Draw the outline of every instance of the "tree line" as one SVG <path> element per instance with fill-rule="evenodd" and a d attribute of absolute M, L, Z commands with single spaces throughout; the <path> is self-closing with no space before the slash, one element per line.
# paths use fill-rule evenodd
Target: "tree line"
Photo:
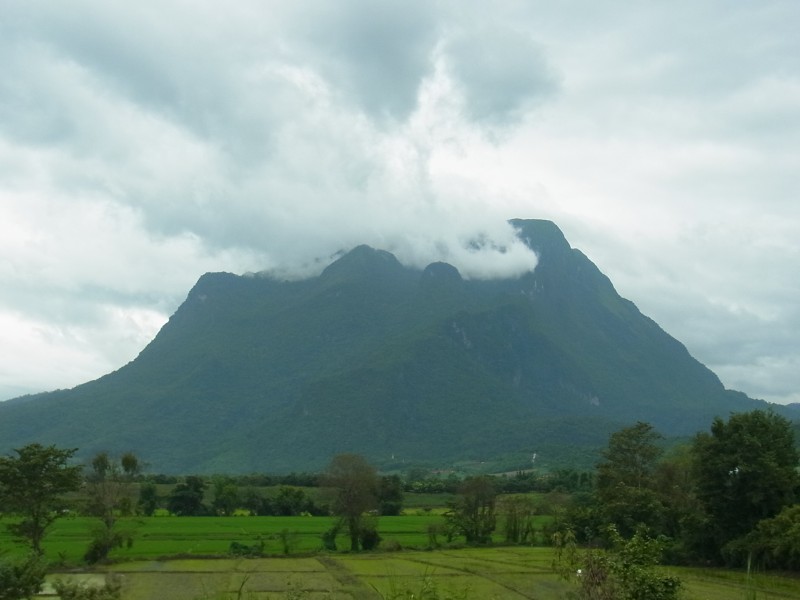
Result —
<path fill-rule="evenodd" d="M 325 514 L 339 517 L 322 539 L 324 547 L 335 551 L 337 533 L 345 532 L 352 551 L 375 548 L 380 541 L 377 517 L 401 513 L 404 489 L 423 489 L 437 481 L 454 494 L 441 521 L 428 527 L 431 548 L 462 538 L 469 544 L 489 544 L 500 535 L 506 544 L 554 543 L 560 552 L 572 545 L 618 552 L 619 557 L 638 552 L 674 563 L 741 565 L 751 561 L 765 568 L 800 569 L 800 543 L 795 533 L 800 527 L 798 456 L 791 422 L 769 411 L 754 411 L 714 420 L 709 431 L 699 433 L 688 443 L 665 452 L 662 437 L 650 424 L 641 422 L 613 433 L 593 473 L 564 470 L 544 477 L 525 471 L 512 476 L 434 477 L 422 472 L 403 481 L 398 475 L 382 476 L 361 455 L 345 454 L 334 457 L 325 471 L 312 477 L 315 484 L 328 492 L 313 498 L 298 486 L 282 485 L 268 498 L 239 478 L 189 476 L 176 481 L 167 496 L 159 497 L 157 483 L 142 476 L 142 463 L 131 452 L 115 458 L 103 452 L 85 466 L 73 464 L 75 450 L 31 444 L 0 460 L 0 509 L 18 517 L 6 525 L 13 535 L 29 544 L 34 558 L 42 554 L 42 541 L 52 523 L 69 508 L 65 495 L 79 491 L 86 498 L 84 512 L 97 518 L 85 558 L 89 563 L 105 559 L 110 551 L 134 540 L 121 517 L 134 514 L 152 514 L 162 505 L 174 515 L 230 515 L 241 509 L 264 515 Z M 625 562 L 594 561 L 608 575 Z M 543 513 L 552 519 L 536 532 L 533 519 Z M 548 491 L 546 495 L 516 493 L 533 489 Z M 648 582 L 672 591 L 671 582 Z M 0 579 L 11 571 L 6 563 L 0 566 Z M 15 565 L 23 579 L 25 565 Z"/>
<path fill-rule="evenodd" d="M 691 442 L 665 453 L 660 443 L 664 438 L 649 424 L 641 422 L 612 434 L 596 471 L 595 485 L 590 493 L 576 496 L 562 522 L 562 528 L 570 528 L 579 540 L 588 544 L 608 543 L 607 528 L 612 525 L 625 539 L 643 531 L 663 540 L 666 559 L 674 563 L 743 566 L 749 561 L 764 568 L 800 569 L 800 540 L 795 533 L 800 527 L 800 477 L 798 473 L 798 454 L 791 422 L 773 412 L 757 410 L 714 420 L 709 431 L 697 434 Z"/>

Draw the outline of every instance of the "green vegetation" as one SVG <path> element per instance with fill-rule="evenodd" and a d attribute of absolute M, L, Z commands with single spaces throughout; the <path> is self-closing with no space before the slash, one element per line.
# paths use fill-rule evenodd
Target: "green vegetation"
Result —
<path fill-rule="evenodd" d="M 340 454 L 333 458 L 326 471 L 324 481 L 326 486 L 333 489 L 332 513 L 341 519 L 339 526 L 346 526 L 350 541 L 350 550 L 356 552 L 361 548 L 374 550 L 380 539 L 374 522 L 366 517 L 365 512 L 378 510 L 378 488 L 379 482 L 376 470 L 362 456 L 353 454 Z M 335 544 L 330 544 L 329 549 L 335 549 Z"/>
<path fill-rule="evenodd" d="M 98 453 L 91 462 L 91 469 L 86 478 L 88 501 L 85 512 L 98 518 L 99 522 L 92 529 L 92 539 L 84 557 L 88 563 L 93 564 L 106 559 L 112 549 L 121 547 L 125 544 L 132 544 L 132 535 L 131 530 L 121 526 L 120 517 L 128 517 L 132 515 L 136 503 L 134 482 L 140 471 L 139 461 L 133 453 L 126 453 L 118 460 L 112 458 L 106 453 Z"/>
<path fill-rule="evenodd" d="M 38 554 L 31 554 L 27 558 L 11 560 L 5 557 L 0 557 L 0 600 L 18 600 L 22 598 L 29 598 L 40 591 L 45 580 L 46 568 L 45 560 Z"/>
<path fill-rule="evenodd" d="M 31 445 L 2 460 L 0 488 L 16 514 L 4 515 L 6 527 L 0 538 L 0 600 L 18 600 L 40 588 L 46 563 L 52 571 L 101 562 L 94 574 L 110 573 L 105 581 L 51 577 L 50 585 L 66 600 L 138 599 L 159 584 L 167 589 L 183 580 L 174 598 L 336 597 L 337 593 L 356 598 L 560 598 L 571 597 L 589 600 L 666 600 L 725 597 L 717 591 L 739 589 L 745 598 L 791 597 L 800 585 L 765 575 L 765 568 L 797 569 L 800 477 L 791 423 L 776 414 L 754 411 L 714 420 L 709 433 L 700 433 L 686 445 L 664 451 L 660 434 L 649 424 L 640 422 L 612 433 L 594 474 L 563 470 L 544 477 L 530 473 L 457 477 L 450 473 L 434 474 L 415 468 L 405 475 L 381 475 L 359 454 L 336 455 L 323 475 L 258 476 L 144 476 L 133 453 L 115 459 L 104 453 L 97 454 L 84 475 L 80 466 L 65 464 L 73 452 Z M 31 527 L 31 506 L 41 505 L 38 545 L 18 533 Z M 739 571 L 680 568 L 702 564 L 735 566 Z M 312 516 L 323 505 L 327 516 Z M 314 483 L 302 488 L 288 483 Z"/>
<path fill-rule="evenodd" d="M 0 506 L 9 513 L 19 515 L 19 519 L 7 525 L 8 530 L 16 537 L 29 543 L 33 552 L 37 554 L 42 554 L 42 542 L 49 528 L 63 514 L 65 507 L 63 496 L 68 492 L 77 490 L 81 482 L 81 466 L 69 466 L 68 461 L 76 453 L 75 449 L 65 450 L 59 449 L 54 446 L 45 447 L 39 444 L 31 444 L 14 451 L 17 456 L 0 457 Z"/>

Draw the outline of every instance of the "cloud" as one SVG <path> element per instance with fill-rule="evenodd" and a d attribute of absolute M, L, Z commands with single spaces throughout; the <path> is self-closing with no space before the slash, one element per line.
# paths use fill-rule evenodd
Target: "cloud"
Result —
<path fill-rule="evenodd" d="M 367 0 L 347 0 L 335 4 L 316 2 L 302 6 L 290 16 L 290 25 L 298 35 L 290 46 L 290 53 L 300 61 L 313 67 L 344 99 L 377 120 L 388 118 L 402 122 L 416 107 L 418 87 L 432 69 L 432 56 L 440 34 L 441 22 L 436 3 L 392 0 L 378 4 Z"/>
<path fill-rule="evenodd" d="M 466 112 L 469 118 L 477 123 L 493 125 L 510 125 L 520 120 L 531 107 L 556 93 L 558 86 L 557 78 L 548 64 L 542 47 L 526 32 L 510 26 L 500 27 L 495 26 L 453 33 L 443 45 L 443 51 L 448 70 L 463 94 Z"/>
<path fill-rule="evenodd" d="M 483 3 L 447 1 L 239 2 L 223 7 L 211 1 L 118 5 L 92 0 L 50 5 L 14 0 L 4 3 L 0 34 L 0 252 L 0 317 L 7 326 L 5 389 L 48 389 L 104 373 L 132 358 L 204 271 L 272 271 L 298 277 L 320 271 L 335 252 L 365 243 L 392 251 L 408 265 L 447 259 L 468 276 L 511 275 L 532 268 L 537 259 L 513 238 L 507 218 L 550 217 L 628 296 L 731 384 L 778 401 L 795 398 L 800 381 L 792 372 L 800 351 L 785 331 L 796 329 L 799 218 L 796 199 L 800 169 L 800 125 L 795 107 L 800 96 L 800 38 L 793 34 L 800 10 L 792 1 L 733 6 L 720 0 L 630 7 L 595 3 L 496 2 L 489 11 Z M 48 366 L 33 369 L 37 356 L 50 357 Z M 479 253 L 471 243 L 490 240 Z"/>

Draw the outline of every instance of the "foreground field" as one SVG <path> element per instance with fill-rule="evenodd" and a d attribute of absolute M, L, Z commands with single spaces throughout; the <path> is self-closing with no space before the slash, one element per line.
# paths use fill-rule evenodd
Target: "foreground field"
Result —
<path fill-rule="evenodd" d="M 259 559 L 187 559 L 160 561 L 132 561 L 113 566 L 113 570 L 124 578 L 123 600 L 215 600 L 228 599 L 257 600 L 286 598 L 317 600 L 327 599 L 358 600 L 389 598 L 494 599 L 564 599 L 577 588 L 572 584 L 559 580 L 551 571 L 552 552 L 548 549 L 515 547 L 364 554 L 319 554 L 314 556 Z M 744 574 L 727 571 L 669 569 L 684 580 L 686 600 L 731 600 L 751 598 L 762 600 L 783 600 L 800 597 L 800 582 L 788 578 L 761 576 L 748 584 Z M 69 577 L 99 578 L 103 571 Z"/>
<path fill-rule="evenodd" d="M 114 565 L 91 570 L 83 566 L 82 556 L 89 542 L 92 519 L 66 518 L 58 521 L 44 543 L 47 556 L 57 572 L 49 576 L 101 580 L 109 570 L 124 576 L 124 600 L 174 600 L 355 599 L 501 599 L 534 598 L 542 600 L 566 598 L 576 584 L 559 580 L 552 572 L 553 551 L 546 547 L 445 548 L 429 551 L 428 526 L 442 521 L 435 513 L 379 519 L 382 548 L 405 548 L 401 551 L 350 554 L 322 552 L 320 535 L 334 524 L 334 519 L 322 517 L 173 517 L 133 519 L 126 524 L 135 530 L 134 546 L 113 551 Z M 669 568 L 684 582 L 684 600 L 772 600 L 800 598 L 800 580 L 788 577 L 760 575 L 748 580 L 743 573 L 725 570 Z M 229 556 L 231 541 L 246 545 L 264 544 L 265 557 L 247 558 Z M 9 554 L 24 555 L 25 548 L 14 543 L 0 526 L 0 548 Z M 339 550 L 349 547 L 344 535 L 337 539 Z"/>

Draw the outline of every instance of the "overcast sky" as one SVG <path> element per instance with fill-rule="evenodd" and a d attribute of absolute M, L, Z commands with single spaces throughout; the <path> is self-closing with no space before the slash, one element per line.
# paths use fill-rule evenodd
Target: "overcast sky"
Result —
<path fill-rule="evenodd" d="M 512 275 L 535 265 L 535 257 L 513 240 L 509 218 L 549 218 L 611 278 L 618 290 L 716 372 L 727 387 L 776 402 L 800 401 L 800 3 L 794 0 L 747 2 L 688 0 L 662 2 L 402 0 L 236 1 L 161 0 L 140 2 L 0 0 L 0 399 L 83 383 L 122 366 L 139 354 L 205 271 L 274 271 L 293 278 L 319 272 L 335 252 L 363 243 L 393 251 L 407 265 L 447 259 L 470 277 Z M 475 237 L 491 241 L 482 253 L 467 249 Z"/>

